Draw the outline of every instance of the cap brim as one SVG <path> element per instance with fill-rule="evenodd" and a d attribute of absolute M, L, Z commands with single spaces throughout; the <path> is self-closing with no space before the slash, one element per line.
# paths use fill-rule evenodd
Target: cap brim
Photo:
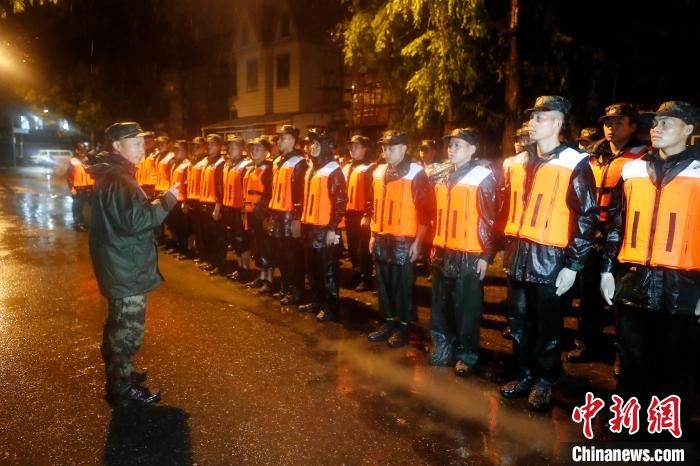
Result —
<path fill-rule="evenodd" d="M 534 112 L 541 111 L 556 111 L 558 110 L 549 107 L 543 106 L 535 106 L 537 107 L 530 108 L 525 110 L 524 113 L 529 115 L 530 114 Z"/>

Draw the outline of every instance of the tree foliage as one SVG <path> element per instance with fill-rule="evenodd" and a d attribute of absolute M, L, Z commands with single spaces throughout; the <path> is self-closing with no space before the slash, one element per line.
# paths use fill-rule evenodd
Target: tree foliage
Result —
<path fill-rule="evenodd" d="M 439 119 L 457 122 L 476 117 L 492 120 L 499 117 L 491 111 L 489 90 L 493 88 L 493 83 L 500 80 L 500 69 L 495 63 L 494 46 L 498 39 L 489 28 L 489 19 L 483 0 L 404 0 L 368 1 L 352 0 L 348 5 L 351 16 L 341 27 L 345 63 L 361 74 L 372 74 L 403 98 L 400 104 L 412 110 L 407 113 L 400 110 L 392 123 L 407 129 L 424 128 Z"/>
<path fill-rule="evenodd" d="M 55 4 L 59 2 L 59 0 L 0 0 L 0 18 L 5 19 L 8 15 L 20 13 L 24 12 L 27 6 L 40 6 L 46 4 Z"/>

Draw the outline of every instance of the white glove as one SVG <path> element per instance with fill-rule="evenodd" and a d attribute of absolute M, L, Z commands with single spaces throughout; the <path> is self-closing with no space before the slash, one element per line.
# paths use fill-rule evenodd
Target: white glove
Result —
<path fill-rule="evenodd" d="M 612 300 L 614 295 L 615 287 L 615 282 L 614 277 L 612 273 L 601 273 L 600 290 L 604 299 L 608 305 L 613 305 Z"/>
<path fill-rule="evenodd" d="M 557 288 L 556 293 L 557 296 L 561 296 L 565 294 L 574 284 L 577 272 L 567 268 L 563 268 L 559 273 L 556 279 L 555 284 Z"/>
<path fill-rule="evenodd" d="M 700 323 L 700 298 L 696 304 L 695 311 L 695 316 L 697 317 L 698 323 Z"/>

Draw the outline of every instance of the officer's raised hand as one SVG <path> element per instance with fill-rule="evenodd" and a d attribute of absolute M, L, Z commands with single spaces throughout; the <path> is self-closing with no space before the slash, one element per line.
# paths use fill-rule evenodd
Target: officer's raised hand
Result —
<path fill-rule="evenodd" d="M 604 299 L 608 305 L 613 305 L 612 300 L 614 295 L 615 287 L 615 282 L 614 277 L 611 272 L 601 273 L 600 290 Z M 699 312 L 696 306 L 696 314 Z"/>
<path fill-rule="evenodd" d="M 559 273 L 556 279 L 555 284 L 557 288 L 556 293 L 557 296 L 561 296 L 565 294 L 573 285 L 575 281 L 576 275 L 576 271 L 567 268 L 563 268 Z"/>

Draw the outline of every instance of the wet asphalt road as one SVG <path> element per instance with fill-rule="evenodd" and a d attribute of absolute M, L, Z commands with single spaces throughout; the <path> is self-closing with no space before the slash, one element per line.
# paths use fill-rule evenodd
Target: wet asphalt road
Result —
<path fill-rule="evenodd" d="M 102 398 L 104 379 L 99 347 L 106 306 L 93 277 L 85 233 L 72 231 L 71 200 L 61 179 L 50 178 L 42 168 L 0 172 L 0 464 L 44 465 L 83 464 L 412 464 L 546 464 L 558 461 L 566 451 L 561 442 L 581 440 L 580 428 L 570 421 L 570 409 L 583 387 L 611 390 L 610 365 L 591 364 L 572 367 L 551 413 L 537 415 L 527 411 L 523 400 L 503 401 L 497 393 L 498 383 L 506 381 L 510 367 L 509 343 L 500 337 L 504 319 L 495 311 L 503 293 L 502 279 L 491 277 L 486 290 L 488 304 L 483 331 L 485 362 L 483 375 L 467 380 L 457 379 L 450 369 L 426 366 L 426 335 L 427 309 L 421 307 L 421 322 L 409 347 L 398 350 L 368 343 L 365 337 L 375 324 L 374 295 L 356 295 L 345 289 L 342 322 L 323 325 L 292 307 L 284 308 L 272 300 L 253 297 L 242 287 L 203 275 L 192 265 L 161 254 L 160 268 L 168 281 L 148 298 L 146 338 L 137 361 L 139 367 L 148 368 L 149 386 L 163 391 L 162 405 L 139 411 L 113 412 Z M 355 303 L 353 296 L 368 303 Z"/>

